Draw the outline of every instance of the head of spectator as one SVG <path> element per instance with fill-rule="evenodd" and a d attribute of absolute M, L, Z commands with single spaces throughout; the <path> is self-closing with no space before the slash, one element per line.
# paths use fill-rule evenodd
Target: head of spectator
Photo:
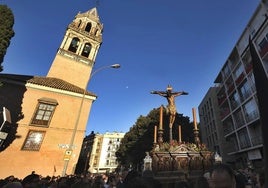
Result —
<path fill-rule="evenodd" d="M 40 176 L 38 174 L 32 173 L 29 175 L 28 175 L 24 178 L 23 179 L 21 183 L 23 187 L 24 188 L 38 188 L 40 185 Z"/>
<path fill-rule="evenodd" d="M 216 164 L 212 169 L 210 174 L 210 178 L 209 182 L 210 188 L 234 188 L 236 187 L 236 183 L 235 176 L 233 169 L 229 166 L 225 164 Z"/>

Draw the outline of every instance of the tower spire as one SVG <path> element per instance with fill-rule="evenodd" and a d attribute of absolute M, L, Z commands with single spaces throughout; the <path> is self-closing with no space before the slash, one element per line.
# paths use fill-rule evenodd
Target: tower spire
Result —
<path fill-rule="evenodd" d="M 102 37 L 103 25 L 100 21 L 98 13 L 96 8 L 93 8 L 83 13 L 79 12 L 74 19 L 68 26 L 60 47 L 59 47 L 53 62 L 47 75 L 49 77 L 54 77 L 59 78 L 82 88 L 85 88 L 87 84 L 89 78 L 93 67 L 95 63 L 96 56 L 101 45 L 102 41 Z"/>

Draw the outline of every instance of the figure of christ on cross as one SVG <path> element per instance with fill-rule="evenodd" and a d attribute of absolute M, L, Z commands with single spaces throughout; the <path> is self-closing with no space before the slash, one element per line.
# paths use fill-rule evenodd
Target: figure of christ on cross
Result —
<path fill-rule="evenodd" d="M 188 93 L 183 91 L 179 92 L 174 92 L 173 93 L 172 88 L 169 84 L 166 90 L 167 91 L 151 91 L 151 94 L 157 94 L 166 98 L 168 102 L 167 108 L 169 115 L 169 119 L 170 137 L 170 142 L 172 139 L 172 127 L 174 123 L 177 111 L 176 108 L 175 101 L 175 97 L 182 95 L 188 95 Z"/>

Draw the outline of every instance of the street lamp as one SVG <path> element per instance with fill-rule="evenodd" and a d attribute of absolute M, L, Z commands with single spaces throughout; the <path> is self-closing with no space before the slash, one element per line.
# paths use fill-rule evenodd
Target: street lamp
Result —
<path fill-rule="evenodd" d="M 120 64 L 111 64 L 113 65 L 103 66 L 97 69 L 91 73 L 84 89 L 83 94 L 79 108 L 79 109 L 75 124 L 72 134 L 71 141 L 70 139 L 69 148 L 66 150 L 65 155 L 68 152 L 70 156 L 72 153 L 72 149 L 74 141 L 78 126 L 80 118 L 83 105 L 87 89 L 88 84 L 91 78 L 98 72 L 104 69 L 110 68 L 114 68 L 116 69 L 120 68 Z M 62 176 L 65 176 L 66 174 L 67 169 L 69 161 L 69 159 L 67 160 L 65 160 L 64 167 L 63 166 Z"/>
<path fill-rule="evenodd" d="M 91 74 L 89 78 L 89 80 L 98 72 L 104 69 L 111 68 L 117 69 L 121 67 L 120 64 L 112 64 L 114 65 L 103 66 L 97 69 L 93 72 Z M 88 83 L 87 84 L 88 86 Z"/>

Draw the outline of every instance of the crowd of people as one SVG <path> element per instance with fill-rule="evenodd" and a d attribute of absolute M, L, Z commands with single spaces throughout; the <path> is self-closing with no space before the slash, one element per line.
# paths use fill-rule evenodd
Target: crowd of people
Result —
<path fill-rule="evenodd" d="M 61 177 L 49 177 L 51 176 L 43 177 L 33 172 L 22 179 L 17 178 L 13 176 L 10 176 L 0 180 L 0 188 L 167 188 L 237 188 L 264 188 L 264 170 L 256 173 L 250 169 L 240 170 L 234 170 L 229 166 L 225 164 L 215 164 L 212 169 L 195 179 L 185 179 L 167 184 L 161 183 L 154 175 L 152 171 L 148 170 L 141 173 L 135 170 L 125 171 L 119 174 L 93 174 L 89 173 L 80 175 L 72 175 Z"/>

